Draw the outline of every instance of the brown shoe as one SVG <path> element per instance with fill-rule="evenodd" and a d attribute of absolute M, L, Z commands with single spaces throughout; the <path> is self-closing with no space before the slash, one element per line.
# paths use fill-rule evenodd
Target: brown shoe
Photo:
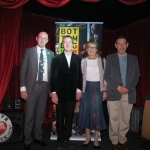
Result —
<path fill-rule="evenodd" d="M 122 149 L 123 150 L 129 150 L 127 144 L 127 142 L 126 142 L 123 144 L 119 143 L 119 145 Z"/>
<path fill-rule="evenodd" d="M 119 148 L 118 144 L 112 144 L 112 150 L 119 150 Z"/>

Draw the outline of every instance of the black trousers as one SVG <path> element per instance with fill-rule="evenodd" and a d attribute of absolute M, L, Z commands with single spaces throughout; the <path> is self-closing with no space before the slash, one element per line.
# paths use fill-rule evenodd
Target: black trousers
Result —
<path fill-rule="evenodd" d="M 71 138 L 72 130 L 72 126 L 74 113 L 75 105 L 75 101 L 69 101 L 65 103 L 63 103 L 59 102 L 57 106 L 56 112 L 57 112 L 56 126 L 57 134 L 57 140 L 59 141 L 63 141 L 61 142 L 69 140 L 70 136 Z"/>

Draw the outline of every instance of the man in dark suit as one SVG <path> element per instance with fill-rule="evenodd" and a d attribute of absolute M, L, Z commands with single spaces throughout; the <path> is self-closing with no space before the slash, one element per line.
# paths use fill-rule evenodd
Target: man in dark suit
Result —
<path fill-rule="evenodd" d="M 56 104 L 57 104 L 56 110 L 57 116 L 56 123 L 57 137 L 57 141 L 56 148 L 58 149 L 62 149 L 64 141 L 67 144 L 68 148 L 74 148 L 73 142 L 72 144 L 69 139 L 71 136 L 73 118 L 76 100 L 78 100 L 81 98 L 82 92 L 81 94 L 82 82 L 81 61 L 81 57 L 77 55 L 72 52 L 73 44 L 73 40 L 71 36 L 65 36 L 64 35 L 62 43 L 63 42 L 64 51 L 62 54 L 55 56 L 52 60 L 51 81 L 52 102 Z"/>
<path fill-rule="evenodd" d="M 129 124 L 131 111 L 134 103 L 136 103 L 136 90 L 135 88 L 138 82 L 140 75 L 138 61 L 137 57 L 130 54 L 126 53 L 126 49 L 127 49 L 129 44 L 126 38 L 122 36 L 121 36 L 117 38 L 115 45 L 117 52 L 107 56 L 105 69 L 104 78 L 106 81 L 108 86 L 107 97 L 107 105 L 109 116 L 109 137 L 112 143 L 112 150 L 119 150 L 119 146 L 120 147 L 124 150 L 128 150 L 127 141 L 126 135 L 129 129 Z"/>
<path fill-rule="evenodd" d="M 45 107 L 48 96 L 50 93 L 50 79 L 51 61 L 54 54 L 52 51 L 48 50 L 45 46 L 47 44 L 48 40 L 48 34 L 45 32 L 40 32 L 36 38 L 37 44 L 37 46 L 31 48 L 27 48 L 25 51 L 22 62 L 20 70 L 20 92 L 21 96 L 26 102 L 25 124 L 24 130 L 25 140 L 24 146 L 24 150 L 30 150 L 30 145 L 33 140 L 31 135 L 33 127 L 33 123 L 34 125 L 34 142 L 44 147 L 48 145 L 46 143 L 42 141 L 42 126 L 44 119 L 44 115 Z"/>

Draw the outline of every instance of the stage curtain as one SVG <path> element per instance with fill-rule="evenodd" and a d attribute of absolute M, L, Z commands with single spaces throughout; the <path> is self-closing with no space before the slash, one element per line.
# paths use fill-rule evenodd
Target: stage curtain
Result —
<path fill-rule="evenodd" d="M 61 7 L 68 3 L 69 2 L 71 1 L 69 0 L 37 0 L 38 2 L 48 7 L 56 8 Z"/>
<path fill-rule="evenodd" d="M 132 6 L 146 1 L 147 0 L 119 0 L 120 2 L 126 5 Z"/>
<path fill-rule="evenodd" d="M 0 22 L 1 20 L 0 29 L 0 68 L 0 103 L 2 102 L 3 98 L 7 88 L 8 88 L 8 85 L 10 77 L 12 74 L 12 70 L 15 58 L 17 54 L 18 46 L 18 40 L 20 29 L 21 20 L 22 16 L 22 7 L 20 7 L 16 9 L 11 9 L 11 10 L 3 8 L 0 7 Z M 18 79 L 16 78 L 14 82 L 14 85 L 16 88 L 15 81 Z M 14 87 L 11 87 L 11 90 L 14 91 Z"/>
<path fill-rule="evenodd" d="M 82 0 L 80 1 L 87 2 L 94 3 L 102 1 L 100 0 Z"/>
<path fill-rule="evenodd" d="M 60 21 L 60 20 L 52 18 L 41 16 L 25 13 L 23 13 L 19 37 L 18 47 L 17 51 L 15 55 L 15 60 L 13 64 L 13 69 L 11 75 L 11 76 L 4 99 L 7 98 L 18 98 L 20 99 L 19 75 L 20 66 L 22 61 L 22 57 L 26 48 L 32 47 L 36 45 L 36 38 L 37 34 L 41 31 L 44 31 L 48 33 L 49 37 L 49 41 L 46 46 L 47 48 L 52 50 L 53 51 L 54 51 L 55 43 L 55 21 Z M 48 98 L 46 106 L 45 113 L 44 123 L 46 124 L 51 122 L 52 120 L 52 103 L 50 98 Z M 22 98 L 21 101 L 22 105 L 21 107 L 24 111 L 25 113 L 25 102 Z"/>
<path fill-rule="evenodd" d="M 6 0 L 8 1 L 4 0 L 0 0 L 0 6 L 4 8 L 13 9 L 17 8 L 23 5 L 29 1 L 30 0 Z"/>

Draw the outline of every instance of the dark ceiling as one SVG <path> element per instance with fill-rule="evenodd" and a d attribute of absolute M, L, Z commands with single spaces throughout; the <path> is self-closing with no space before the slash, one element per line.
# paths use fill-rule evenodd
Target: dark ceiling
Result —
<path fill-rule="evenodd" d="M 62 7 L 58 8 L 50 8 L 45 6 L 41 4 L 35 0 L 30 0 L 29 2 L 24 5 L 24 12 L 35 14 L 52 17 L 54 18 L 63 19 L 68 21 L 77 22 L 102 22 L 104 23 L 103 27 L 107 29 L 111 29 L 113 30 L 127 25 L 150 17 L 150 0 L 148 0 L 145 2 L 132 6 L 128 6 L 123 4 L 117 0 L 101 0 L 101 2 L 95 3 L 80 2 L 82 1 L 80 0 L 73 0 Z"/>

